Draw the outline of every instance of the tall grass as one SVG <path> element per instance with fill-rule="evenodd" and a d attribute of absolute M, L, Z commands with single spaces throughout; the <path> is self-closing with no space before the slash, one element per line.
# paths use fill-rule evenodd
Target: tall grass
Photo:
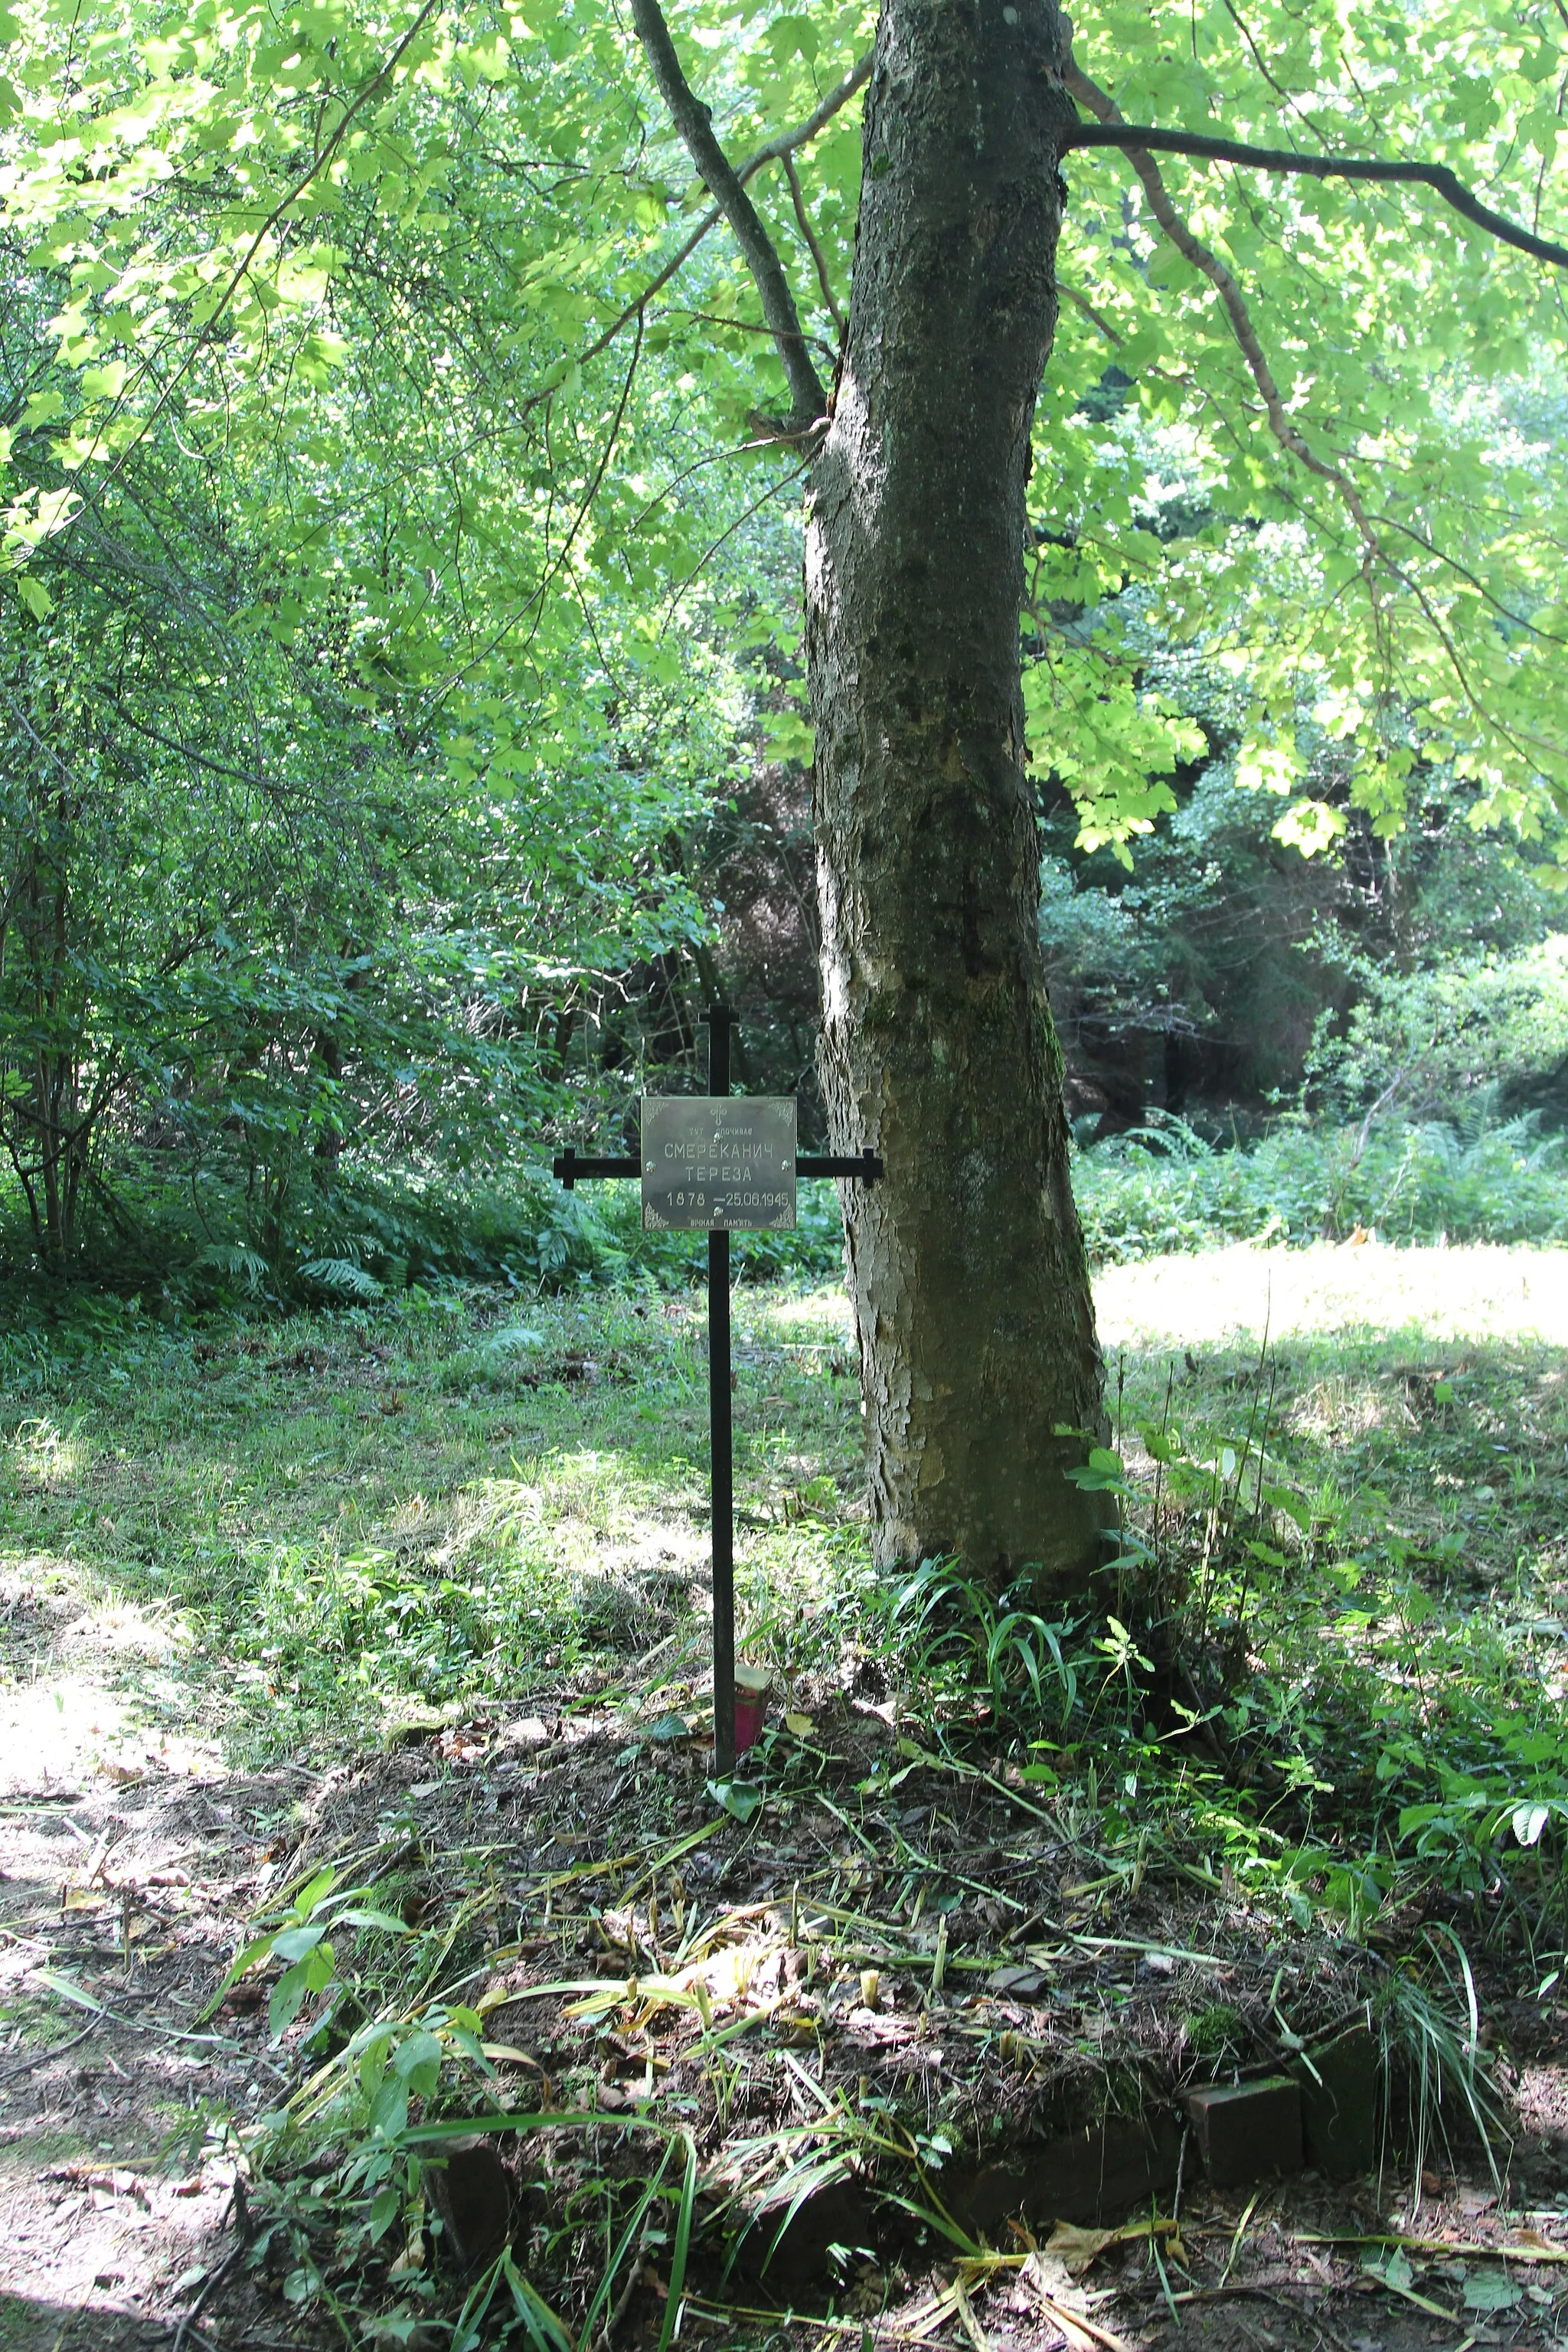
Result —
<path fill-rule="evenodd" d="M 1079 1152 L 1073 1180 L 1091 1257 L 1100 1262 L 1124 1262 L 1240 1239 L 1303 1243 L 1370 1230 L 1389 1242 L 1557 1242 L 1568 1240 L 1568 1137 L 1542 1134 L 1533 1115 L 1504 1124 L 1429 1122 L 1321 1129 L 1289 1120 L 1253 1145 L 1216 1146 L 1177 1118 L 1164 1117 Z"/>

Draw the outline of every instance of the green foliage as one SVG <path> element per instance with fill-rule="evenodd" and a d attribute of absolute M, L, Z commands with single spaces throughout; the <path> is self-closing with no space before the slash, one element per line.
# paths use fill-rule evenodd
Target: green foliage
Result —
<path fill-rule="evenodd" d="M 1336 845 L 1310 861 L 1268 837 L 1269 793 L 1244 781 L 1237 698 L 1206 663 L 1187 665 L 1181 690 L 1201 719 L 1210 750 L 1175 779 L 1178 812 L 1139 846 L 1135 871 L 1126 875 L 1105 848 L 1089 855 L 1073 845 L 1077 819 L 1068 803 L 1047 794 L 1040 935 L 1074 1109 L 1098 1109 L 1106 1127 L 1132 1125 L 1150 1103 L 1201 1120 L 1232 1107 L 1250 1129 L 1266 1108 L 1307 1094 L 1316 1110 L 1360 1118 L 1400 1068 L 1411 1065 L 1388 1108 L 1415 1118 L 1474 1109 L 1476 1087 L 1498 1079 L 1505 1109 L 1568 1109 L 1553 1088 L 1552 961 L 1561 908 L 1538 861 L 1473 822 L 1476 795 L 1451 777 L 1427 772 L 1411 779 L 1407 829 L 1384 838 L 1352 803 L 1344 750 L 1317 730 L 1308 775 L 1313 791 L 1345 819 Z M 1364 1050 L 1347 1045 L 1350 1024 L 1375 1004 Z M 1434 1029 L 1460 1058 L 1432 1050 Z"/>
<path fill-rule="evenodd" d="M 631 384 L 618 353 L 590 373 L 555 363 L 582 334 L 581 268 L 612 264 L 616 220 L 560 259 L 574 290 L 541 280 L 557 205 L 496 161 L 508 142 L 577 159 L 580 134 L 599 142 L 616 194 L 634 114 L 599 102 L 620 50 L 607 30 L 564 50 L 514 26 L 314 17 L 281 47 L 266 13 L 164 28 L 132 5 L 97 19 L 89 66 L 42 7 L 15 20 L 24 71 L 0 132 L 1 238 L 16 302 L 0 352 L 0 415 L 12 499 L 1 565 L 0 1032 L 4 1118 L 36 1264 L 135 1279 L 175 1242 L 183 1192 L 207 1244 L 263 1255 L 276 1289 L 313 1259 L 342 1297 L 361 1285 L 356 1251 L 333 1241 L 368 1181 L 419 1225 L 418 1195 L 480 1166 L 501 1179 L 563 1118 L 588 1124 L 624 1104 L 626 1078 L 561 1099 L 571 1025 L 627 991 L 620 976 L 689 951 L 708 926 L 681 870 L 692 834 L 736 774 L 737 668 L 705 626 L 670 631 L 656 600 L 734 520 L 700 467 L 676 511 L 658 487 L 696 456 L 671 361 Z M 91 197 L 58 154 L 46 92 L 55 88 L 94 164 Z M 585 520 L 599 425 L 626 461 Z M 667 205 L 638 183 L 628 267 Z M 746 572 L 758 534 L 747 529 L 726 558 Z M 569 495 L 555 466 L 568 446 L 583 453 Z"/>
<path fill-rule="evenodd" d="M 350 1221 L 357 1187 L 407 1175 L 407 1200 L 484 1169 L 502 1190 L 542 1129 L 613 1127 L 644 1070 L 689 1055 L 665 1012 L 709 954 L 704 841 L 763 743 L 800 757 L 799 459 L 753 429 L 782 383 L 749 284 L 716 231 L 650 296 L 700 202 L 628 27 L 615 10 L 319 10 L 279 25 L 255 7 L 164 21 L 133 0 L 97 11 L 90 44 L 41 0 L 8 15 L 0 163 L 7 316 L 0 351 L 0 711 L 6 782 L 0 798 L 0 1106 L 36 1264 L 131 1273 L 190 1200 L 205 1246 L 254 1251 L 279 1288 L 313 1263 L 340 1297 L 387 1276 Z M 1382 843 L 1441 785 L 1467 821 L 1506 828 L 1552 877 L 1564 782 L 1552 682 L 1563 631 L 1561 320 L 1545 275 L 1419 195 L 1165 167 L 1173 196 L 1254 304 L 1300 451 L 1262 430 L 1258 392 L 1213 287 L 1163 243 L 1121 159 L 1073 157 L 1059 329 L 1038 416 L 1031 503 L 1025 704 L 1034 762 L 1086 849 L 1111 864 L 1161 816 L 1188 817 L 1195 765 L 1282 860 L 1328 866 L 1358 826 Z M 1369 22 L 1317 43 L 1287 10 L 1193 22 L 1173 4 L 1079 26 L 1078 59 L 1130 111 L 1271 139 L 1284 101 L 1313 139 L 1436 158 L 1551 226 L 1555 134 L 1536 71 L 1555 31 L 1539 6 L 1489 21 L 1425 0 L 1408 44 Z M 689 4 L 671 20 L 738 155 L 805 119 L 865 49 L 875 11 Z M 861 158 L 854 104 L 799 151 L 800 206 L 773 163 L 752 182 L 826 365 L 849 283 Z M 601 1066 L 571 1064 L 592 1024 Z"/>
<path fill-rule="evenodd" d="M 1113 1607 L 1051 1630 L 1052 1675 L 1027 1671 L 1047 1654 L 1035 1616 L 1019 1651 L 1016 1597 L 991 1597 L 932 1561 L 890 1601 L 890 1648 L 910 1709 L 923 1708 L 960 1759 L 1000 1736 L 1018 1760 L 1018 1780 L 1075 1823 L 1089 1820 L 1109 1883 L 1139 1885 L 1152 1844 L 1205 1885 L 1236 1884 L 1300 1928 L 1329 1920 L 1354 1938 L 1376 1937 L 1382 1916 L 1423 1886 L 1441 1886 L 1489 1937 L 1520 1947 L 1549 1990 L 1568 1931 L 1561 1860 L 1568 1793 L 1536 1575 L 1550 1572 L 1553 1501 L 1521 1466 L 1500 1561 L 1489 1563 L 1474 1511 L 1413 1527 L 1419 1492 L 1467 1492 L 1495 1501 L 1495 1376 L 1430 1380 L 1429 1424 L 1372 1451 L 1310 1448 L 1302 1439 L 1310 1374 L 1230 1359 L 1200 1387 L 1198 1369 L 1152 1387 L 1147 1365 L 1121 1392 L 1130 1418 L 1120 1446 L 1092 1449 L 1078 1481 L 1116 1496 L 1121 1517 Z M 1421 1970 L 1392 1979 L 1379 2013 L 1410 2088 L 1417 2137 L 1434 2129 L 1444 2084 L 1487 2135 L 1497 2120 L 1477 2054 L 1468 1958 L 1441 1928 Z M 1472 2018 L 1468 2046 L 1450 2021 L 1468 1982 Z M 1540 1450 L 1554 1495 L 1563 1483 L 1547 1438 Z"/>
<path fill-rule="evenodd" d="M 1051 1622 L 1030 1605 L 1028 1576 L 997 1595 L 947 1559 L 929 1559 L 885 1600 L 890 1636 L 905 1655 L 912 1684 L 939 1703 L 946 1694 L 985 1690 L 998 1722 L 1035 1724 L 1055 1705 L 1065 1721 L 1070 1717 L 1078 1699 L 1078 1668 L 1072 1643 L 1079 1621 Z"/>
<path fill-rule="evenodd" d="M 1349 764 L 1348 798 L 1381 832 L 1398 830 L 1412 777 L 1430 760 L 1473 782 L 1481 815 L 1556 840 L 1561 784 L 1550 713 L 1563 629 L 1560 560 L 1547 549 L 1548 513 L 1560 499 L 1561 323 L 1551 273 L 1489 248 L 1423 201 L 1244 173 L 1232 184 L 1176 160 L 1163 167 L 1172 203 L 1238 286 L 1279 391 L 1281 439 L 1265 430 L 1255 379 L 1213 285 L 1167 242 L 1129 164 L 1075 156 L 1061 265 L 1068 287 L 1044 402 L 1032 495 L 1041 541 L 1029 604 L 1047 666 L 1053 641 L 1100 652 L 1108 709 L 1134 699 L 1153 714 L 1170 689 L 1151 647 L 1186 648 L 1233 679 L 1239 777 L 1279 796 L 1279 837 L 1310 855 L 1334 841 L 1345 814 L 1310 776 L 1315 739 L 1334 743 Z M 1557 142 L 1534 70 L 1560 37 L 1544 7 L 1489 26 L 1437 0 L 1426 0 L 1409 23 L 1359 19 L 1326 41 L 1299 16 L 1106 9 L 1076 29 L 1075 58 L 1131 119 L 1275 142 L 1283 103 L 1305 144 L 1448 160 L 1463 177 L 1533 145 L 1543 186 L 1552 185 Z M 1088 827 L 1100 840 L 1142 827 L 1137 805 Z"/>
<path fill-rule="evenodd" d="M 1568 1139 L 1542 1132 L 1534 1114 L 1499 1125 L 1471 1115 L 1457 1126 L 1439 1121 L 1324 1129 L 1290 1119 L 1253 1145 L 1217 1146 L 1168 1116 L 1083 1151 L 1075 1161 L 1075 1188 L 1091 1257 L 1117 1263 L 1243 1239 L 1298 1243 L 1374 1232 L 1383 1241 L 1568 1241 Z"/>
<path fill-rule="evenodd" d="M 194 16 L 170 34 L 127 0 L 101 22 L 87 71 L 42 5 L 19 10 L 5 143 L 7 210 L 49 338 L 10 432 L 10 548 L 30 620 L 52 605 L 55 551 L 98 498 L 172 433 L 246 469 L 247 508 L 266 530 L 267 575 L 236 603 L 247 631 L 289 647 L 331 618 L 352 692 L 376 698 L 434 689 L 443 752 L 458 776 L 513 790 L 540 743 L 603 742 L 605 687 L 621 706 L 681 668 L 668 621 L 709 601 L 708 551 L 789 492 L 798 467 L 756 443 L 745 418 L 777 403 L 780 370 L 732 256 L 710 238 L 653 303 L 646 289 L 685 231 L 687 161 L 656 110 L 628 28 L 596 5 L 561 25 L 487 12 L 313 17 L 283 55 L 266 16 Z M 1392 824 L 1425 746 L 1473 779 L 1490 814 L 1529 834 L 1554 828 L 1551 666 L 1562 625 L 1553 547 L 1560 324 L 1548 276 L 1418 195 L 1168 168 L 1180 205 L 1263 306 L 1285 410 L 1319 471 L 1256 429 L 1257 390 L 1212 288 L 1163 243 L 1123 161 L 1076 156 L 1062 266 L 1069 286 L 1040 419 L 1030 618 L 1040 637 L 1028 698 L 1042 766 L 1058 759 L 1094 837 L 1122 843 L 1170 799 L 1162 779 L 1193 742 L 1182 698 L 1142 673 L 1149 638 L 1204 649 L 1236 682 L 1249 773 L 1289 799 L 1305 770 L 1294 739 L 1302 709 L 1353 757 L 1356 803 Z M 1393 43 L 1371 23 L 1319 44 L 1286 11 L 1193 26 L 1174 5 L 1079 26 L 1078 58 L 1131 114 L 1270 138 L 1284 92 L 1315 139 L 1439 159 L 1493 191 L 1549 190 L 1556 130 L 1531 73 L 1555 35 L 1544 13 L 1489 25 L 1424 0 L 1417 36 Z M 677 40 L 697 47 L 738 155 L 804 117 L 868 39 L 868 9 L 731 11 L 704 3 L 672 12 Z M 852 254 L 860 156 L 854 110 L 833 118 L 803 160 L 809 252 L 784 231 L 809 331 L 833 349 Z M 794 640 L 787 586 L 721 587 L 737 618 Z M 752 443 L 718 512 L 699 466 L 727 441 Z M 1310 846 L 1336 829 L 1309 790 L 1281 817 L 1287 837 Z M 773 221 L 789 213 L 772 175 L 757 190 Z M 89 199 L 64 150 L 92 160 Z"/>
<path fill-rule="evenodd" d="M 1349 1014 L 1342 1035 L 1321 1037 L 1310 1064 L 1313 1094 L 1339 1107 L 1396 1106 L 1406 1116 L 1450 1120 L 1504 1099 L 1555 1087 L 1559 1100 L 1568 1071 L 1568 935 L 1559 933 L 1514 957 L 1458 958 L 1407 971 L 1373 968 L 1361 973 L 1364 992 Z"/>

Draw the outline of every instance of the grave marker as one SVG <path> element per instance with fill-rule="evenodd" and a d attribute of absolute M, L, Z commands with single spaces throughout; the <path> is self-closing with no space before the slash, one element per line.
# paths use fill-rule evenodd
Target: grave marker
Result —
<path fill-rule="evenodd" d="M 708 1278 L 714 1670 L 714 1777 L 724 1779 L 734 1766 L 733 1481 L 729 1234 L 731 1231 L 794 1229 L 797 1179 L 837 1177 L 870 1185 L 884 1172 L 882 1160 L 868 1149 L 857 1156 L 800 1155 L 795 1149 L 796 1107 L 793 1097 L 730 1097 L 730 1038 L 734 1016 L 727 1007 L 714 1005 L 701 1016 L 710 1029 L 709 1097 L 642 1097 L 638 1156 L 582 1158 L 571 1145 L 553 1160 L 553 1172 L 568 1191 L 587 1178 L 640 1178 L 645 1230 L 702 1230 L 708 1233 Z"/>

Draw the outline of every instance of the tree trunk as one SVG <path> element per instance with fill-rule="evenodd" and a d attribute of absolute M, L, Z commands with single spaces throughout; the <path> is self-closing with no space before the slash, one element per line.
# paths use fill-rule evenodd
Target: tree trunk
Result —
<path fill-rule="evenodd" d="M 1102 1376 L 1081 1234 L 1070 1193 L 1061 1074 L 1038 941 L 1038 841 L 1026 761 L 1019 655 L 1027 471 L 1034 404 L 1054 331 L 1059 139 L 1072 114 L 1059 85 L 1067 27 L 1049 0 L 884 0 L 865 112 L 863 183 L 849 320 L 831 426 L 814 465 L 805 549 L 808 657 L 816 744 L 816 808 L 825 1000 L 821 1072 L 838 1150 L 874 1144 L 888 1175 L 868 1195 L 847 1187 L 848 1262 L 858 1325 L 877 1555 L 884 1564 L 952 1551 L 998 1580 L 1029 1569 L 1042 1594 L 1082 1591 L 1103 1555 L 1099 1502 L 1065 1477 L 1102 1423 Z"/>
<path fill-rule="evenodd" d="M 26 804 L 29 822 L 20 852 L 22 869 L 11 892 L 29 1039 L 27 1082 L 11 1094 L 7 1139 L 10 1156 L 26 1198 L 37 1252 L 46 1272 L 61 1278 L 68 1273 L 76 1252 L 78 1211 L 90 1143 L 91 1118 L 82 1115 L 80 1008 L 70 1002 L 69 938 L 72 830 L 77 810 L 62 788 L 47 789 L 37 770 Z"/>

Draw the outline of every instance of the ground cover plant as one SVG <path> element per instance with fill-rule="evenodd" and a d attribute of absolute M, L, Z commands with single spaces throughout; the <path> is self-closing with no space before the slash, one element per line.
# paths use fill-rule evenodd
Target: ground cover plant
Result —
<path fill-rule="evenodd" d="M 1507 1121 L 1486 1118 L 1343 1125 L 1287 1117 L 1256 1142 L 1206 1137 L 1181 1118 L 1155 1113 L 1146 1122 L 1082 1150 L 1075 1163 L 1075 1183 L 1091 1256 L 1112 1262 L 1208 1247 L 1229 1240 L 1298 1243 L 1373 1233 L 1390 1242 L 1557 1241 L 1568 1234 L 1568 1192 L 1563 1178 L 1568 1139 L 1530 1113 Z"/>
<path fill-rule="evenodd" d="M 1547 1250 L 1391 1251 L 1373 1244 L 1122 1265 L 1100 1277 L 1118 1426 L 1082 1463 L 1120 1516 L 1102 1591 L 1065 1616 L 931 1562 L 898 1580 L 869 1570 L 842 1294 L 802 1284 L 737 1291 L 737 1484 L 743 1647 L 774 1681 L 771 1729 L 729 1785 L 711 1784 L 705 1756 L 705 1357 L 692 1291 L 439 1292 L 319 1315 L 89 1316 L 6 1353 L 8 2013 L 7 2123 L 50 2158 L 62 2260 L 70 2210 L 146 2212 L 186 2248 L 142 2269 L 143 2308 L 190 2312 L 205 2341 L 544 2343 L 660 2342 L 680 2316 L 759 2344 L 810 2307 L 835 2340 L 1053 2342 L 1086 2321 L 1138 2342 L 1173 2307 L 1217 2328 L 1238 2213 L 1161 2134 L 1179 2086 L 1279 2064 L 1359 2017 L 1385 2061 L 1377 2175 L 1360 2190 L 1258 2219 L 1240 2273 L 1285 2312 L 1370 2274 L 1456 2315 L 1494 2309 L 1545 2329 L 1557 2273 L 1489 2257 L 1568 2202 L 1560 2098 L 1564 1506 L 1563 1258 Z M 1104 2132 L 1158 2123 L 1133 2234 L 1039 2259 L 1007 2227 L 1095 2221 L 1040 2169 L 1065 2135 Z M 1334 2249 L 1303 2299 L 1305 2231 L 1410 2242 Z M 221 2262 L 204 2242 L 227 2200 L 239 2224 Z M 127 2296 L 83 2284 L 105 2330 Z"/>

